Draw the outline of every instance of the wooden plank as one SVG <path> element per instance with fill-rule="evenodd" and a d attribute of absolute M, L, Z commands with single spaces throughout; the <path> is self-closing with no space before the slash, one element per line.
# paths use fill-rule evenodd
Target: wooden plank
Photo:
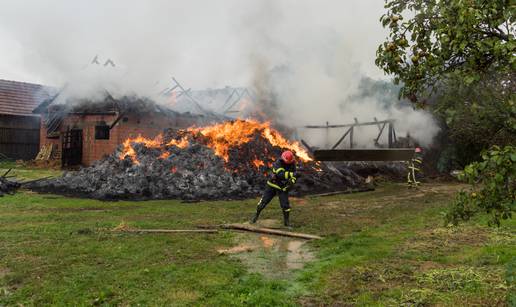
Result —
<path fill-rule="evenodd" d="M 345 133 L 337 142 L 332 148 L 332 149 L 336 149 L 349 133 L 352 131 L 353 127 L 350 127 Z"/>
<path fill-rule="evenodd" d="M 322 237 L 315 235 L 301 233 L 285 231 L 275 229 L 259 227 L 245 224 L 225 224 L 220 227 L 226 229 L 231 229 L 248 231 L 252 232 L 269 234 L 276 235 L 291 237 L 306 239 L 310 240 L 313 239 L 322 239 Z"/>
<path fill-rule="evenodd" d="M 389 149 L 358 149 L 336 150 L 314 150 L 314 158 L 319 161 L 408 161 L 414 156 L 414 148 L 391 148 Z"/>
<path fill-rule="evenodd" d="M 387 123 L 384 123 L 382 127 L 381 127 L 378 135 L 377 138 L 376 138 L 374 143 L 376 144 L 374 145 L 378 144 L 380 138 Z"/>
<path fill-rule="evenodd" d="M 324 197 L 337 195 L 344 194 L 349 194 L 356 193 L 373 191 L 376 190 L 372 187 L 366 187 L 364 188 L 356 189 L 352 189 L 337 191 L 324 193 L 316 194 L 312 194 L 308 195 L 308 197 L 313 198 L 320 197 Z"/>
<path fill-rule="evenodd" d="M 216 233 L 219 231 L 216 229 L 193 229 L 195 230 L 189 229 L 125 229 L 121 230 L 115 230 L 120 232 L 141 233 Z"/>
<path fill-rule="evenodd" d="M 340 128 L 356 126 L 365 126 L 376 125 L 385 123 L 394 122 L 394 120 L 385 120 L 383 121 L 366 122 L 360 123 L 347 124 L 329 125 L 307 125 L 303 127 L 306 128 L 319 129 L 323 128 L 325 129 L 328 128 Z"/>

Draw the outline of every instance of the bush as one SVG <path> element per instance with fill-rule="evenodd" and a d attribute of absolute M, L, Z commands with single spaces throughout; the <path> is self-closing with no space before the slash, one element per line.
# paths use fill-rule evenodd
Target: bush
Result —
<path fill-rule="evenodd" d="M 477 213 L 482 212 L 492 215 L 488 225 L 500 225 L 501 220 L 512 218 L 512 213 L 516 208 L 516 177 L 516 147 L 512 146 L 506 146 L 502 149 L 497 146 L 493 146 L 490 150 L 482 152 L 482 161 L 473 163 L 467 166 L 459 177 L 461 180 L 473 185 L 471 191 L 467 191 L 463 190 L 459 192 L 446 215 L 446 222 L 457 225 L 460 220 L 468 220 Z"/>

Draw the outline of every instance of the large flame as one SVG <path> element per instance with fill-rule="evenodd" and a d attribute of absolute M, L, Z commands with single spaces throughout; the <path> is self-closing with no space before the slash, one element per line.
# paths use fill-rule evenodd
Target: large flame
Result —
<path fill-rule="evenodd" d="M 258 132 L 273 145 L 293 151 L 304 162 L 313 160 L 298 142 L 290 142 L 286 139 L 277 131 L 270 127 L 270 122 L 261 123 L 254 120 L 236 120 L 199 128 L 191 128 L 188 130 L 196 133 L 200 133 L 210 139 L 208 146 L 212 148 L 217 155 L 221 157 L 227 162 L 229 158 L 229 148 L 237 146 L 249 142 L 254 133 Z"/>
<path fill-rule="evenodd" d="M 198 127 L 190 128 L 185 131 L 191 136 L 198 134 L 202 135 L 209 141 L 206 145 L 212 149 L 216 155 L 228 162 L 230 149 L 251 141 L 251 137 L 257 133 L 269 141 L 274 146 L 293 151 L 299 159 L 305 162 L 312 160 L 304 148 L 297 142 L 291 142 L 284 138 L 279 132 L 272 128 L 268 122 L 263 123 L 253 120 L 237 120 L 204 127 Z M 128 155 L 135 164 L 140 164 L 137 158 L 137 155 L 133 145 L 139 143 L 148 148 L 160 148 L 163 146 L 176 146 L 180 148 L 186 148 L 189 144 L 188 136 L 184 135 L 179 140 L 173 139 L 164 145 L 162 134 L 152 139 L 147 138 L 140 136 L 128 139 L 123 144 L 123 149 L 119 156 L 120 159 L 125 159 Z M 264 165 L 263 161 L 255 159 L 252 163 L 258 168 Z M 171 155 L 165 151 L 160 156 L 161 159 L 166 159 Z"/>

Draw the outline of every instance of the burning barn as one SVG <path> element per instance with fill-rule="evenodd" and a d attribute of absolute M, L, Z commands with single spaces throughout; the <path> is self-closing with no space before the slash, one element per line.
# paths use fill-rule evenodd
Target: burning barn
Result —
<path fill-rule="evenodd" d="M 166 129 L 180 129 L 209 120 L 206 116 L 179 113 L 165 107 L 161 106 L 149 99 L 132 96 L 127 96 L 115 99 L 108 93 L 104 99 L 94 101 L 83 99 L 60 99 L 59 94 L 41 103 L 32 113 L 41 114 L 40 149 L 49 148 L 61 162 L 62 166 L 90 165 L 95 161 L 113 153 L 119 144 L 130 138 L 143 137 L 152 138 L 161 133 Z"/>
<path fill-rule="evenodd" d="M 39 181 L 31 186 L 33 190 L 102 199 L 157 199 L 176 198 L 188 200 L 213 199 L 230 199 L 252 197 L 259 195 L 268 178 L 271 166 L 283 150 L 291 150 L 297 155 L 301 170 L 293 194 L 302 194 L 363 188 L 363 179 L 348 169 L 339 170 L 314 160 L 309 151 L 298 142 L 290 141 L 268 123 L 254 120 L 229 119 L 226 115 L 216 113 L 205 107 L 186 90 L 181 87 L 182 93 L 201 115 L 177 112 L 144 98 L 126 97 L 115 99 L 108 95 L 101 101 L 68 101 L 59 104 L 55 98 L 40 105 L 35 111 L 42 114 L 42 146 L 61 146 L 62 166 L 87 165 L 76 172 L 66 172 L 63 177 Z"/>

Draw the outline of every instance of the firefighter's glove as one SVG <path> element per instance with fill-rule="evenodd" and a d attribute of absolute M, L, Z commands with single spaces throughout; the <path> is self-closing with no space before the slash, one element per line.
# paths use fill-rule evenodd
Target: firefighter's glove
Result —
<path fill-rule="evenodd" d="M 295 184 L 297 180 L 297 178 L 293 176 L 289 178 L 289 180 L 291 184 Z"/>

